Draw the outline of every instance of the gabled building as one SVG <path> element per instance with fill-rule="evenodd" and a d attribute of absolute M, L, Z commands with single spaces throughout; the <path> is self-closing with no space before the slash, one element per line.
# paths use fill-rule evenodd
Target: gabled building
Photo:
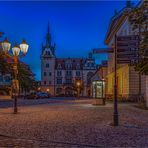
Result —
<path fill-rule="evenodd" d="M 63 95 L 68 96 L 72 96 L 76 95 L 77 91 L 76 93 L 75 87 L 76 81 L 80 81 L 81 85 L 81 90 L 80 95 L 83 96 L 90 96 L 91 94 L 91 86 L 90 88 L 91 81 L 91 77 L 95 72 L 97 67 L 94 59 L 93 58 L 91 52 L 87 58 L 57 58 L 55 52 L 55 43 L 53 46 L 51 43 L 51 35 L 49 31 L 49 27 L 48 25 L 48 30 L 46 36 L 46 41 L 45 45 L 42 45 L 41 62 L 41 90 L 45 92 L 49 92 L 51 95 L 56 96 L 61 96 Z"/>
<path fill-rule="evenodd" d="M 125 62 L 119 63 L 117 61 L 117 90 L 118 98 L 125 99 L 133 100 L 137 100 L 139 97 L 139 95 L 141 88 L 139 84 L 139 76 L 138 72 L 135 71 L 133 64 Z M 110 25 L 109 25 L 105 40 L 105 44 L 108 45 L 109 48 L 114 48 L 115 46 L 115 34 L 116 36 L 125 37 L 130 37 L 137 34 L 138 33 L 132 30 L 132 26 L 130 23 L 129 19 L 129 15 L 133 9 L 130 1 L 127 1 L 126 7 L 124 8 L 119 12 L 115 12 L 115 15 L 111 18 Z M 108 52 L 108 72 L 106 80 L 107 84 L 107 87 L 106 94 L 108 98 L 113 98 L 114 90 L 114 56 L 115 56 L 114 52 Z M 129 52 L 133 49 L 132 48 L 128 48 L 128 49 L 129 50 L 124 52 L 125 56 L 127 56 L 127 53 L 125 52 Z M 119 50 L 117 47 L 117 51 Z M 139 3 L 140 5 L 142 4 L 140 3 Z M 137 48 L 138 50 L 138 45 Z"/>

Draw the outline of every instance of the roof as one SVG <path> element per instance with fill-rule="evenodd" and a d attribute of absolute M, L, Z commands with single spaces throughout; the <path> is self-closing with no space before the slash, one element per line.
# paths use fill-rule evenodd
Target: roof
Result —
<path fill-rule="evenodd" d="M 127 7 L 127 6 L 125 7 L 118 12 L 118 14 L 112 17 L 110 23 L 108 30 L 106 34 L 105 40 L 105 44 L 108 44 L 110 40 L 113 36 L 119 29 L 119 28 L 124 22 L 128 16 L 128 14 L 132 11 L 133 7 L 131 6 Z M 142 0 L 135 6 L 137 7 L 141 7 L 144 2 L 147 2 L 143 0 Z"/>
<path fill-rule="evenodd" d="M 62 69 L 66 69 L 66 64 L 71 64 L 71 69 L 81 69 L 85 66 L 83 65 L 89 61 L 93 61 L 95 64 L 95 60 L 92 58 L 56 58 L 56 62 L 55 66 L 57 69 L 60 64 L 61 68 Z"/>
<path fill-rule="evenodd" d="M 130 10 L 131 12 L 131 7 L 130 9 L 125 7 L 126 8 L 124 8 L 121 10 L 120 11 L 118 14 L 111 18 L 110 24 L 105 38 L 105 44 L 108 44 L 110 39 L 111 39 L 111 38 L 119 28 L 120 25 L 121 27 L 121 25 L 125 20 L 127 18 L 127 14 L 128 14 Z"/>
<path fill-rule="evenodd" d="M 83 58 L 57 58 L 56 61 L 56 69 L 59 64 L 60 64 L 63 69 L 65 69 L 65 65 L 67 61 L 68 62 L 71 63 L 72 65 L 72 69 L 76 69 L 77 64 L 80 64 L 80 68 L 82 68 L 82 65 L 85 59 Z M 69 61 L 70 61 L 71 62 L 69 62 Z"/>

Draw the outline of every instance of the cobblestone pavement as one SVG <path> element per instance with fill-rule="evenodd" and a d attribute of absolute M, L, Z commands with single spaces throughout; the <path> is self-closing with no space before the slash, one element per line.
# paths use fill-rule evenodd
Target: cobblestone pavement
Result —
<path fill-rule="evenodd" d="M 19 114 L 12 114 L 12 108 L 6 108 L 0 109 L 0 135 L 4 135 L 9 137 L 0 136 L 0 147 L 52 147 L 63 147 L 67 148 L 76 147 L 102 147 L 148 147 L 148 111 L 139 109 L 132 106 L 132 104 L 119 104 L 119 111 L 120 127 L 113 127 L 109 125 L 112 121 L 113 108 L 112 104 L 108 104 L 105 106 L 93 106 L 91 100 L 88 101 L 82 100 L 77 101 L 73 100 L 65 102 L 32 106 L 19 107 Z"/>
<path fill-rule="evenodd" d="M 76 143 L 66 143 L 62 142 L 50 141 L 38 140 L 34 140 L 22 139 L 9 137 L 3 136 L 1 134 L 0 139 L 0 147 L 13 147 L 18 148 L 22 147 L 27 148 L 34 148 L 32 147 L 36 148 L 40 147 L 49 148 L 47 147 L 51 148 L 49 147 L 54 148 L 60 147 L 64 148 L 62 147 L 67 148 L 84 148 L 82 147 L 89 148 L 94 147 L 94 148 L 96 147 L 97 148 L 101 146 L 95 145 L 80 144 Z"/>
<path fill-rule="evenodd" d="M 75 98 L 53 98 L 39 99 L 19 99 L 18 97 L 17 101 L 18 99 L 18 106 L 26 106 L 33 105 L 48 104 L 59 103 L 65 101 L 71 100 L 75 100 Z M 12 107 L 13 105 L 13 100 L 6 100 L 0 99 L 0 108 L 5 108 Z"/>

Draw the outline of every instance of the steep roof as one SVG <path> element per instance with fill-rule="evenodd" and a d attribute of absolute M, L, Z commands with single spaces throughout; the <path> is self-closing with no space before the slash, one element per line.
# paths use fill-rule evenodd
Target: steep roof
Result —
<path fill-rule="evenodd" d="M 105 44 L 108 44 L 113 35 L 116 33 L 121 25 L 122 24 L 123 24 L 126 19 L 128 14 L 131 10 L 131 8 L 128 8 L 127 7 L 123 8 L 119 13 L 118 11 L 118 14 L 111 18 L 110 24 L 105 38 Z"/>
<path fill-rule="evenodd" d="M 128 3 L 127 2 L 127 6 L 120 10 L 117 15 L 116 15 L 111 18 L 110 24 L 108 28 L 108 30 L 106 34 L 105 40 L 105 44 L 108 44 L 111 39 L 114 35 L 119 29 L 120 27 L 125 21 L 128 16 L 128 14 L 132 11 L 133 7 Z M 142 6 L 144 2 L 147 2 L 143 0 L 141 0 L 136 6 L 136 7 L 140 7 Z"/>

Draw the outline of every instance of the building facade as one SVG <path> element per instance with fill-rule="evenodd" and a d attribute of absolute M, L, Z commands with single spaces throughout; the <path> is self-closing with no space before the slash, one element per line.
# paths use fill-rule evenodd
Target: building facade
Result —
<path fill-rule="evenodd" d="M 123 58 L 123 62 L 121 63 L 117 61 L 117 90 L 118 98 L 125 99 L 133 100 L 137 100 L 139 98 L 139 94 L 142 93 L 141 90 L 141 86 L 139 85 L 139 81 L 142 81 L 139 79 L 139 75 L 137 71 L 135 71 L 134 66 L 133 64 L 129 62 L 129 64 L 125 59 L 125 63 L 124 60 L 127 56 L 128 59 L 128 52 L 130 52 L 134 49 L 133 53 L 134 52 L 136 52 L 135 48 L 132 49 L 130 45 L 124 53 L 123 52 L 124 56 L 119 59 L 122 60 Z M 115 36 L 126 37 L 137 35 L 137 32 L 136 32 L 132 30 L 132 25 L 130 24 L 129 17 L 130 12 L 131 14 L 132 8 L 130 1 L 127 1 L 127 4 L 125 8 L 124 8 L 119 12 L 117 14 L 117 11 L 113 17 L 112 17 L 105 40 L 105 43 L 110 49 L 115 47 Z M 115 72 L 114 65 L 115 61 L 113 60 L 115 59 L 114 56 L 115 56 L 114 52 L 109 52 L 108 55 L 108 68 L 106 80 L 107 84 L 106 95 L 108 98 L 113 98 L 114 92 L 114 70 Z M 117 46 L 117 51 L 119 50 Z M 130 60 L 133 58 L 131 57 L 132 58 L 128 60 Z M 138 45 L 137 48 L 138 50 Z"/>
<path fill-rule="evenodd" d="M 77 92 L 75 88 L 76 86 L 76 82 L 79 81 L 81 85 L 80 97 L 81 96 L 90 96 L 91 94 L 91 80 L 90 80 L 92 76 L 95 72 L 97 67 L 94 59 L 93 58 L 91 52 L 87 58 L 57 58 L 55 52 L 55 43 L 53 46 L 51 43 L 51 35 L 49 30 L 49 26 L 48 25 L 48 30 L 46 36 L 46 44 L 42 45 L 41 62 L 41 90 L 45 92 L 49 92 L 52 96 L 74 96 L 78 93 Z"/>

